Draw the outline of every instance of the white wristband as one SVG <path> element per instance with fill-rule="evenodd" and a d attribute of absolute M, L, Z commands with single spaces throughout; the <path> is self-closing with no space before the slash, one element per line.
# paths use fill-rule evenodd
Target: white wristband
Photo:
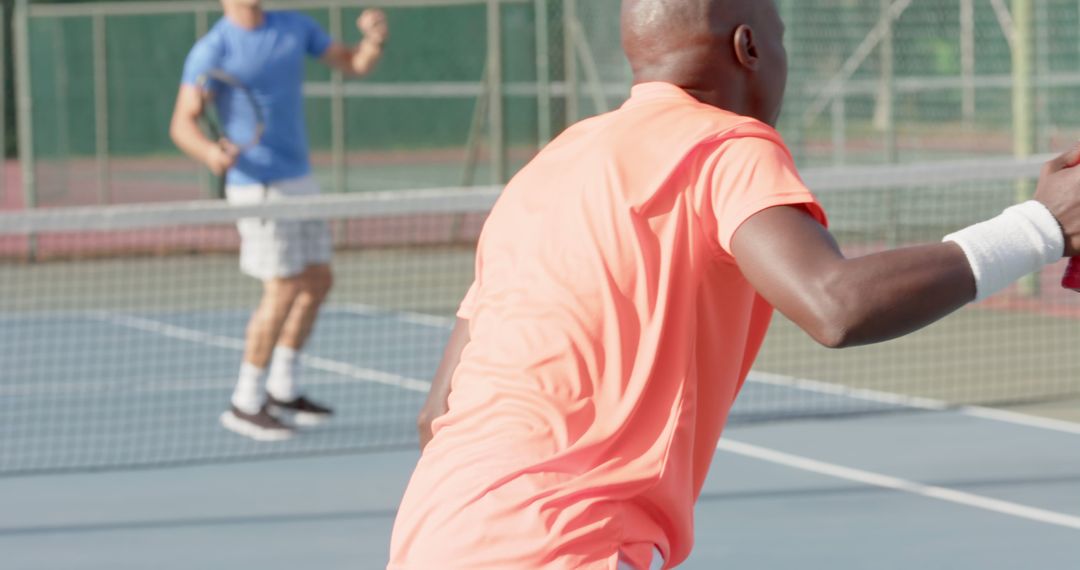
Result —
<path fill-rule="evenodd" d="M 967 257 L 975 276 L 977 291 L 976 300 L 982 300 L 1006 288 L 1017 280 L 1061 259 L 1064 255 L 1065 241 L 1063 231 L 1053 214 L 1041 203 L 1033 200 L 1009 208 L 996 218 L 971 226 L 945 237 L 943 241 L 951 241 L 960 245 Z"/>

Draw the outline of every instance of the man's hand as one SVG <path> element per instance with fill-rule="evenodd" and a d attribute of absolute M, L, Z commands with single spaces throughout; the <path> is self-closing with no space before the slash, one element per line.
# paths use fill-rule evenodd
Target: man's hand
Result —
<path fill-rule="evenodd" d="M 1034 197 L 1048 208 L 1062 227 L 1066 240 L 1065 257 L 1075 257 L 1080 255 L 1080 168 L 1075 168 L 1080 161 L 1080 142 L 1073 148 L 1045 164 L 1041 173 L 1036 192 Z"/>
<path fill-rule="evenodd" d="M 374 9 L 366 9 L 359 17 L 356 23 L 357 27 L 363 34 L 365 42 L 370 41 L 379 46 L 385 42 L 389 35 L 389 30 L 385 14 L 382 10 Z"/>
<path fill-rule="evenodd" d="M 439 401 L 434 401 L 429 399 L 422 409 L 417 419 L 417 426 L 421 451 L 426 447 L 433 437 L 432 427 L 432 423 L 447 412 L 447 408 L 445 400 Z"/>
<path fill-rule="evenodd" d="M 452 377 L 460 362 L 462 352 L 470 339 L 469 324 L 467 320 L 458 318 L 451 334 L 444 352 L 443 358 L 435 374 L 428 397 L 417 419 L 417 424 L 421 451 L 425 448 L 433 438 L 432 423 L 438 418 L 446 414 L 449 408 L 448 401 L 451 390 Z"/>
<path fill-rule="evenodd" d="M 384 44 L 389 36 L 389 28 L 385 14 L 381 10 L 369 9 L 361 13 L 356 22 L 357 27 L 363 35 L 362 41 L 354 47 L 346 46 L 339 43 L 332 44 L 323 56 L 323 60 L 332 67 L 345 74 L 353 76 L 363 76 L 372 72 L 381 58 Z"/>
<path fill-rule="evenodd" d="M 209 169 L 217 176 L 223 176 L 236 163 L 239 153 L 237 147 L 227 140 L 223 139 L 217 143 L 209 145 L 205 154 L 203 161 Z"/>

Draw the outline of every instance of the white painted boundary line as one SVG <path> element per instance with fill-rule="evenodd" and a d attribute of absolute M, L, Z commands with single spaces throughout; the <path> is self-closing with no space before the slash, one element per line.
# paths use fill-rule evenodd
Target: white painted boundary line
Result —
<path fill-rule="evenodd" d="M 244 344 L 242 340 L 185 328 L 154 320 L 134 316 L 99 313 L 96 318 L 116 325 L 157 334 L 163 336 L 216 347 L 244 351 Z M 302 354 L 301 363 L 316 369 L 364 381 L 376 383 L 426 394 L 430 388 L 429 382 L 391 373 L 357 366 L 329 359 Z"/>
<path fill-rule="evenodd" d="M 949 409 L 949 404 L 940 401 L 866 389 L 860 389 L 826 382 L 764 372 L 751 371 L 748 381 L 753 383 L 780 387 L 867 401 L 911 408 L 935 411 L 943 411 Z"/>
<path fill-rule="evenodd" d="M 876 487 L 888 489 L 936 500 L 943 501 L 1051 525 L 1080 530 L 1080 517 L 1069 515 L 937 486 L 929 485 L 876 473 L 842 466 L 723 438 L 718 445 L 719 450 L 796 469 Z"/>
<path fill-rule="evenodd" d="M 752 371 L 747 381 L 759 384 L 776 386 L 823 394 L 834 395 L 867 401 L 933 411 L 952 411 L 969 417 L 1076 435 L 1080 435 L 1080 423 L 1052 419 L 978 406 L 966 406 L 954 407 L 945 402 L 926 398 L 918 398 L 876 390 L 858 389 L 816 380 L 756 371 Z M 242 341 L 135 317 L 96 313 L 93 317 L 120 325 L 219 347 L 243 350 Z M 429 382 L 304 355 L 304 362 L 314 368 L 360 379 L 394 386 L 414 391 L 428 392 Z M 408 311 L 388 311 L 366 304 L 337 304 L 327 307 L 327 311 L 371 317 L 387 315 L 407 323 L 449 330 L 456 319 Z"/>
<path fill-rule="evenodd" d="M 371 305 L 352 303 L 336 304 L 326 308 L 329 312 L 343 314 L 350 314 L 365 317 L 387 316 L 406 323 L 440 329 L 450 330 L 456 324 L 456 319 L 451 317 L 445 317 L 410 311 L 393 310 L 383 309 Z"/>
<path fill-rule="evenodd" d="M 823 394 L 834 395 L 867 401 L 932 411 L 951 411 L 970 417 L 1059 432 L 1080 435 L 1080 424 L 1063 420 L 1058 420 L 980 406 L 952 406 L 946 402 L 932 399 L 911 397 L 887 392 L 865 389 L 858 389 L 830 383 L 781 375 L 752 371 L 748 380 L 754 383 L 795 389 Z"/>

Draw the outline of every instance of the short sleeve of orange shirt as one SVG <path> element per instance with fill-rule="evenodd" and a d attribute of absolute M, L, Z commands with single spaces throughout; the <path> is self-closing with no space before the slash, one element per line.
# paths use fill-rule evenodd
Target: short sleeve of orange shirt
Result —
<path fill-rule="evenodd" d="M 712 199 L 712 212 L 715 217 L 716 230 L 714 234 L 724 252 L 731 256 L 731 240 L 741 225 L 752 216 L 768 208 L 787 205 L 804 208 L 822 224 L 826 223 L 824 212 L 804 184 L 786 147 L 771 140 L 757 137 L 739 137 L 721 144 L 709 158 L 714 164 L 712 177 L 706 181 L 712 186 L 702 191 L 708 191 Z"/>

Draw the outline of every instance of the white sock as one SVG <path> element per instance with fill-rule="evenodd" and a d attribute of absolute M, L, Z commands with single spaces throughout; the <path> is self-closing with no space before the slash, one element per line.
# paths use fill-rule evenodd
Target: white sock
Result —
<path fill-rule="evenodd" d="M 279 345 L 274 350 L 270 372 L 267 384 L 267 391 L 277 400 L 290 403 L 298 398 L 297 380 L 300 356 L 299 352 L 287 347 Z"/>
<path fill-rule="evenodd" d="M 241 368 L 238 381 L 231 399 L 232 404 L 241 411 L 250 414 L 258 413 L 266 401 L 264 382 L 267 371 L 244 361 Z"/>

